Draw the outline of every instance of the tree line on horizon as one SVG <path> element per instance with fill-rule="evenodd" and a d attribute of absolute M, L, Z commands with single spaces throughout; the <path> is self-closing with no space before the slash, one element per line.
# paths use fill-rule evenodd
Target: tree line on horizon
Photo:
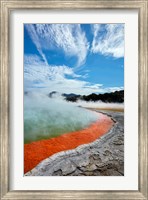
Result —
<path fill-rule="evenodd" d="M 77 102 L 78 100 L 82 100 L 87 102 L 91 101 L 96 102 L 96 101 L 100 101 L 108 103 L 123 103 L 124 101 L 124 90 L 119 90 L 121 91 L 110 92 L 112 93 L 97 94 L 93 93 L 88 95 L 77 95 L 72 93 L 70 94 L 62 94 L 63 97 L 64 95 L 65 100 L 68 101 L 73 102 Z"/>
<path fill-rule="evenodd" d="M 91 102 L 101 101 L 107 103 L 123 103 L 124 101 L 124 90 L 120 90 L 120 91 L 111 92 L 109 93 L 97 94 L 93 93 L 88 95 L 79 95 L 72 93 L 68 94 L 64 93 L 59 95 L 61 95 L 65 98 L 63 99 L 70 102 L 77 102 L 78 100 L 87 101 L 85 102 L 93 101 Z M 53 98 L 54 97 L 58 94 L 59 94 L 58 92 L 54 91 L 50 92 L 47 96 L 50 98 Z M 27 95 L 28 96 L 30 92 L 24 91 L 24 95 Z"/>

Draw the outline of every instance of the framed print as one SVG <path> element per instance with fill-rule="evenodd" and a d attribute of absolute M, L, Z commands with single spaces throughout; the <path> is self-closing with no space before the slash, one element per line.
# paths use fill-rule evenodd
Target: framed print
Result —
<path fill-rule="evenodd" d="M 141 1 L 65 1 L 43 1 L 1 0 L 1 105 L 1 199 L 147 199 L 147 97 L 147 76 L 147 48 L 148 44 L 147 31 L 147 20 L 148 16 L 147 9 L 147 0 Z"/>

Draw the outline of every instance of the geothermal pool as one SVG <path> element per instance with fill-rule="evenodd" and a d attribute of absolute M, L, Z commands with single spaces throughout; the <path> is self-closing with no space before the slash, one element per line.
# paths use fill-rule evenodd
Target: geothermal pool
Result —
<path fill-rule="evenodd" d="M 110 117 L 103 114 L 88 110 L 66 102 L 62 100 L 52 99 L 47 98 L 38 96 L 37 99 L 35 96 L 25 97 L 24 112 L 24 174 L 32 169 L 43 160 L 52 155 L 61 151 L 73 149 L 80 145 L 85 144 L 92 142 L 97 139 L 102 135 L 108 132 L 112 126 L 113 122 Z"/>

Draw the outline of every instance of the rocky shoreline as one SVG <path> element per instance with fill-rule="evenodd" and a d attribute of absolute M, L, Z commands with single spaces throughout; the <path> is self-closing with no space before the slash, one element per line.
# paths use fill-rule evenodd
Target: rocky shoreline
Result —
<path fill-rule="evenodd" d="M 25 176 L 124 176 L 124 113 L 120 112 L 102 111 L 103 114 L 110 116 L 115 123 L 109 132 L 90 144 L 81 145 L 75 149 L 61 152 L 54 155 L 44 160 L 40 163 L 32 170 L 25 174 Z M 100 111 L 95 110 L 99 113 Z"/>

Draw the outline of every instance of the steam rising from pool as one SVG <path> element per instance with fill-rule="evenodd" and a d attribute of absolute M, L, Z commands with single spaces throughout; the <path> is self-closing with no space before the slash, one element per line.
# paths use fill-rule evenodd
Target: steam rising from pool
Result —
<path fill-rule="evenodd" d="M 24 96 L 24 139 L 25 143 L 30 143 L 28 142 L 44 139 L 55 137 L 61 135 L 61 134 L 79 130 L 90 125 L 90 124 L 98 119 L 98 114 L 94 112 L 92 112 L 80 107 L 76 104 L 64 101 L 61 97 L 55 98 L 50 98 L 46 95 L 45 94 L 41 94 L 33 93 L 34 94 L 29 94 Z"/>
<path fill-rule="evenodd" d="M 88 102 L 79 100 L 79 101 L 74 104 L 78 104 L 76 105 L 81 106 L 85 108 L 93 108 L 108 109 L 124 109 L 124 103 L 107 103 L 99 101 L 93 102 L 92 101 Z"/>

